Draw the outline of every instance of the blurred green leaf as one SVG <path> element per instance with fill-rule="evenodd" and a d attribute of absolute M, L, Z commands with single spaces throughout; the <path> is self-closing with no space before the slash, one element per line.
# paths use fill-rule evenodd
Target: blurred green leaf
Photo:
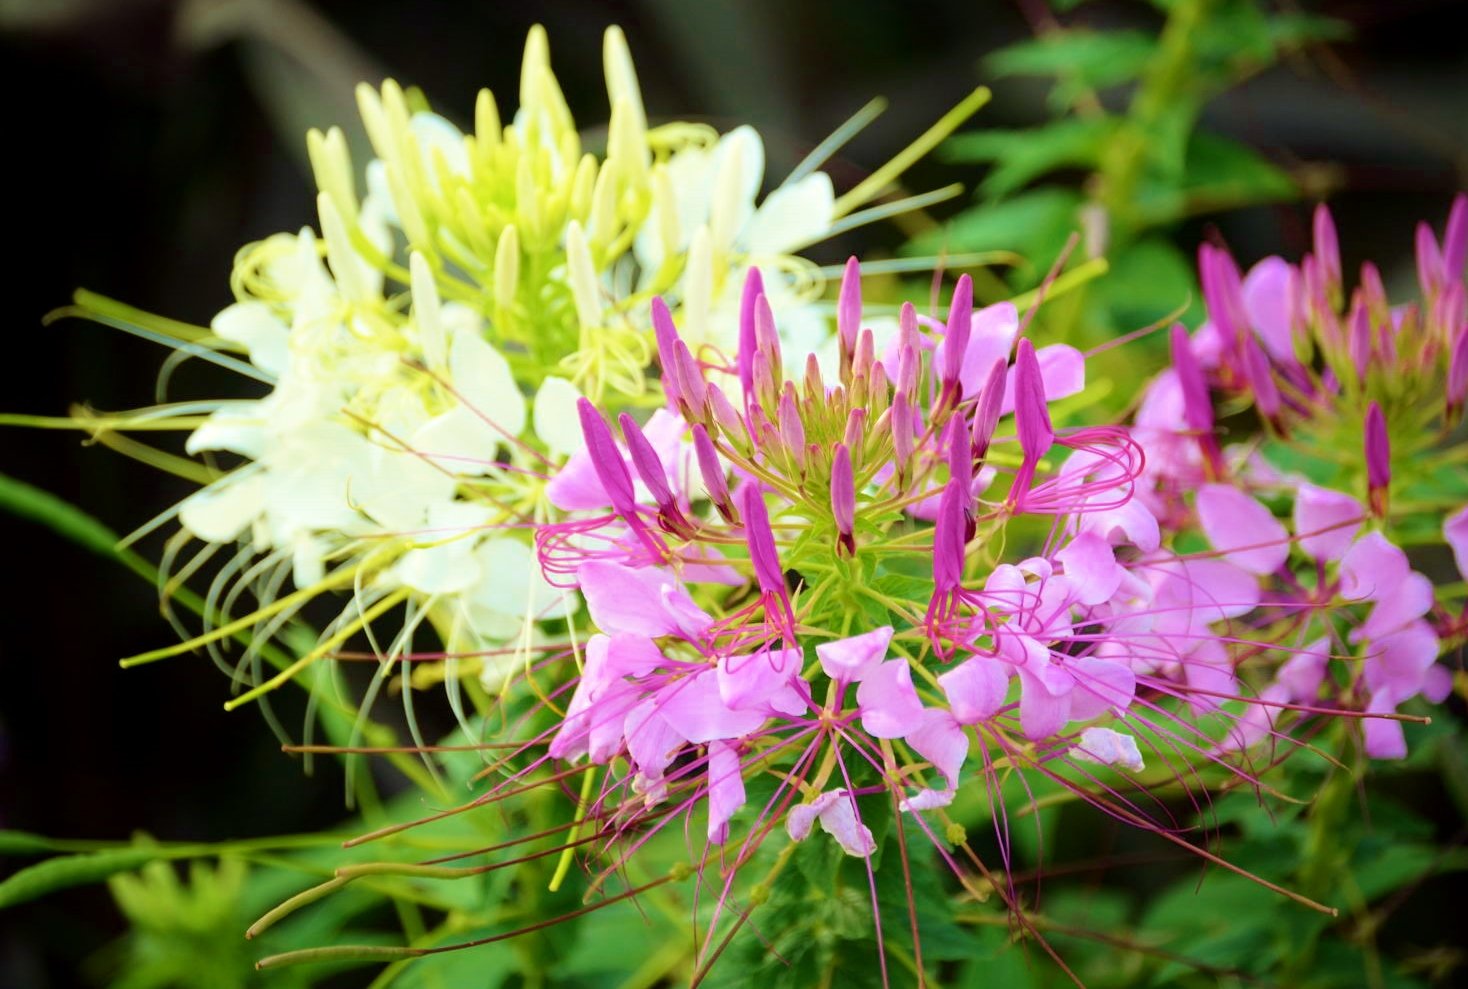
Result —
<path fill-rule="evenodd" d="M 1018 130 L 990 130 L 956 136 L 943 145 L 942 156 L 952 161 L 994 162 L 995 166 L 980 185 L 979 194 L 994 198 L 1006 196 L 1039 177 L 1057 169 L 1070 167 L 1093 169 L 1099 165 L 1107 140 L 1115 133 L 1116 121 L 1110 118 L 1065 118 L 1037 128 Z"/>
<path fill-rule="evenodd" d="M 1054 258 L 1070 234 L 1078 228 L 1077 212 L 1083 201 L 1081 194 L 1073 189 L 1041 186 L 1000 202 L 983 204 L 960 214 L 942 228 L 926 234 L 909 243 L 907 250 L 914 253 L 937 253 L 944 250 L 990 249 L 1001 246 L 1016 251 L 1027 258 L 1033 267 L 1029 273 L 1034 280 Z"/>
<path fill-rule="evenodd" d="M 1142 31 L 1114 31 L 1102 32 L 1073 28 L 1053 32 L 1040 38 L 1024 41 L 996 52 L 986 59 L 986 66 L 998 76 L 1024 75 L 1057 76 L 1058 80 L 1050 101 L 1056 110 L 1062 110 L 1072 105 L 1087 90 L 1100 89 L 1132 81 L 1144 71 L 1157 47 L 1156 37 Z"/>

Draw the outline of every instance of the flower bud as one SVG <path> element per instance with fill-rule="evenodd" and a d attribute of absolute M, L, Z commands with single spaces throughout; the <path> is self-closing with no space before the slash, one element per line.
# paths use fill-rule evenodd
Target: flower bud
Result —
<path fill-rule="evenodd" d="M 1008 365 L 1004 357 L 995 360 L 981 389 L 975 410 L 972 437 L 972 454 L 975 462 L 982 462 L 986 456 L 1001 414 L 1006 390 Z"/>
<path fill-rule="evenodd" d="M 1364 442 L 1368 487 L 1368 499 L 1374 513 L 1379 517 L 1385 517 L 1388 505 L 1388 493 L 1391 477 L 1390 446 L 1384 415 L 1378 403 L 1374 401 L 1369 405 L 1365 420 Z"/>
<path fill-rule="evenodd" d="M 973 295 L 971 278 L 966 274 L 959 278 L 951 301 L 944 343 L 944 364 L 942 372 L 943 393 L 948 401 L 956 404 L 962 398 L 959 380 L 972 329 Z"/>
<path fill-rule="evenodd" d="M 859 335 L 862 306 L 859 262 L 853 255 L 846 262 L 837 303 L 837 323 L 841 379 L 846 382 L 852 366 L 854 353 Z"/>
<path fill-rule="evenodd" d="M 726 481 L 725 469 L 707 432 L 701 424 L 696 424 L 692 427 L 693 445 L 705 489 L 713 505 L 727 523 L 733 525 L 738 524 L 739 518 Z"/>
<path fill-rule="evenodd" d="M 1342 281 L 1342 272 L 1337 233 L 1332 217 L 1327 207 L 1323 203 L 1317 205 L 1313 218 L 1314 256 L 1319 266 L 1320 284 L 1328 300 L 1333 301 L 1339 297 Z"/>
<path fill-rule="evenodd" d="M 751 267 L 746 276 L 742 291 L 741 300 L 737 360 L 737 367 L 742 388 L 747 402 L 753 393 L 753 359 L 757 344 L 756 338 L 755 315 L 757 302 L 764 294 L 762 278 L 758 268 Z"/>
<path fill-rule="evenodd" d="M 838 534 L 838 548 L 848 556 L 855 554 L 854 532 L 855 504 L 856 498 L 850 452 L 844 443 L 836 446 L 831 468 L 830 494 L 832 510 Z"/>
<path fill-rule="evenodd" d="M 1019 341 L 1015 365 L 1015 408 L 1016 426 L 1025 463 L 1032 467 L 1050 450 L 1054 440 L 1054 433 L 1049 416 L 1043 381 L 1033 345 L 1026 337 Z"/>

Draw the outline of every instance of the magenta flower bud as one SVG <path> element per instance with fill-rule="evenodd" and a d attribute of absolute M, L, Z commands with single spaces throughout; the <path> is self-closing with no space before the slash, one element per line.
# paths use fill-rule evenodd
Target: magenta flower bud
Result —
<path fill-rule="evenodd" d="M 855 353 L 851 365 L 849 378 L 843 380 L 846 384 L 850 385 L 850 379 L 860 376 L 870 377 L 872 367 L 875 363 L 874 340 L 872 332 L 868 329 L 862 331 L 859 337 Z"/>
<path fill-rule="evenodd" d="M 817 359 L 814 353 L 807 354 L 804 380 L 805 394 L 811 398 L 822 400 L 826 398 L 826 389 Z"/>
<path fill-rule="evenodd" d="M 1008 365 L 1004 357 L 995 360 L 981 389 L 974 415 L 972 439 L 972 452 L 975 461 L 981 461 L 985 458 L 1002 412 L 1006 389 Z"/>
<path fill-rule="evenodd" d="M 1227 350 L 1232 351 L 1243 337 L 1249 335 L 1249 322 L 1243 303 L 1242 278 L 1235 262 L 1227 251 L 1205 243 L 1199 248 L 1199 273 L 1205 303 L 1210 320 L 1227 343 Z"/>
<path fill-rule="evenodd" d="M 1337 233 L 1332 217 L 1327 207 L 1323 203 L 1317 205 L 1313 218 L 1314 255 L 1320 267 L 1321 286 L 1329 296 L 1333 296 L 1340 291 L 1342 280 L 1342 271 Z"/>
<path fill-rule="evenodd" d="M 1022 338 L 1018 345 L 1015 366 L 1015 414 L 1017 431 L 1025 463 L 1031 467 L 1048 453 L 1055 438 L 1049 415 L 1042 376 L 1033 345 L 1028 338 Z"/>
<path fill-rule="evenodd" d="M 634 468 L 660 509 L 675 505 L 675 500 L 667 481 L 666 471 L 659 456 L 634 419 L 628 413 L 620 413 L 618 420 Z"/>
<path fill-rule="evenodd" d="M 806 461 L 805 454 L 806 441 L 804 427 L 793 386 L 788 381 L 781 397 L 778 410 L 778 423 L 782 442 L 800 470 L 804 471 Z"/>
<path fill-rule="evenodd" d="M 1357 373 L 1358 379 L 1364 384 L 1368 372 L 1371 355 L 1371 322 L 1362 296 L 1359 292 L 1355 295 L 1351 311 L 1348 317 L 1347 344 L 1348 353 Z"/>
<path fill-rule="evenodd" d="M 635 496 L 633 483 L 611 431 L 599 412 L 589 400 L 583 397 L 578 399 L 577 406 L 581 427 L 593 468 L 614 509 L 621 515 L 635 517 Z"/>
<path fill-rule="evenodd" d="M 832 462 L 830 488 L 831 505 L 838 533 L 838 546 L 848 557 L 855 554 L 854 527 L 856 496 L 850 452 L 846 444 L 837 444 Z"/>
<path fill-rule="evenodd" d="M 762 492 L 757 484 L 751 484 L 744 488 L 742 505 L 746 538 L 756 578 L 763 592 L 784 599 L 786 592 L 785 581 Z"/>
<path fill-rule="evenodd" d="M 972 539 L 976 531 L 976 501 L 973 494 L 974 477 L 968 425 L 961 415 L 954 415 L 946 427 L 945 443 L 948 451 L 948 463 L 950 474 L 950 482 L 959 492 L 964 521 L 965 544 Z"/>
<path fill-rule="evenodd" d="M 633 531 L 648 549 L 661 557 L 663 549 L 648 532 L 646 526 L 638 514 L 634 486 L 610 428 L 592 403 L 584 397 L 577 402 L 578 413 L 587 449 L 594 470 L 614 510 Z"/>
<path fill-rule="evenodd" d="M 1189 429 L 1202 435 L 1211 434 L 1214 424 L 1214 416 L 1208 389 L 1203 372 L 1191 348 L 1188 332 L 1182 323 L 1176 323 L 1171 330 L 1171 357 L 1182 395 L 1184 407 L 1184 419 Z"/>
<path fill-rule="evenodd" d="M 880 361 L 874 364 L 870 373 L 867 388 L 867 405 L 874 415 L 879 416 L 889 403 L 889 383 L 886 369 Z"/>
<path fill-rule="evenodd" d="M 945 393 L 952 392 L 952 400 L 956 402 L 961 399 L 959 380 L 972 329 L 973 303 L 972 281 L 969 275 L 965 274 L 959 278 L 952 297 L 944 343 L 944 364 L 942 378 Z"/>
<path fill-rule="evenodd" d="M 756 302 L 764 293 L 762 278 L 758 268 L 751 267 L 746 276 L 741 298 L 737 368 L 743 392 L 747 396 L 751 394 L 753 386 L 753 356 L 757 345 L 755 322 Z"/>
<path fill-rule="evenodd" d="M 678 385 L 680 373 L 677 345 L 680 339 L 670 313 L 661 296 L 652 298 L 651 315 L 659 361 L 662 371 L 661 378 L 669 408 L 676 412 L 681 394 Z"/>
<path fill-rule="evenodd" d="M 753 391 L 747 398 L 747 406 L 765 406 L 772 407 L 778 402 L 778 390 L 774 371 L 771 367 L 768 355 L 763 351 L 757 351 L 754 357 Z"/>
<path fill-rule="evenodd" d="M 1246 340 L 1244 356 L 1247 380 L 1254 394 L 1256 407 L 1261 415 L 1279 428 L 1283 429 L 1280 417 L 1282 405 L 1279 389 L 1274 379 L 1271 365 L 1267 356 L 1257 342 L 1251 338 Z"/>
<path fill-rule="evenodd" d="M 1368 311 L 1374 321 L 1383 321 L 1389 318 L 1389 304 L 1384 285 L 1378 268 L 1373 262 L 1367 261 L 1361 265 L 1360 282 L 1360 290 Z"/>
<path fill-rule="evenodd" d="M 712 503 L 725 521 L 731 524 L 738 524 L 738 515 L 726 481 L 725 469 L 707 432 L 702 425 L 695 424 L 692 428 L 694 450 L 705 489 Z"/>
<path fill-rule="evenodd" d="M 1446 280 L 1444 259 L 1430 226 L 1424 222 L 1419 222 L 1416 228 L 1415 249 L 1419 282 L 1424 299 L 1432 299 L 1442 288 Z"/>
<path fill-rule="evenodd" d="M 1446 398 L 1450 416 L 1454 416 L 1462 410 L 1465 399 L 1468 395 L 1468 326 L 1461 326 L 1457 329 L 1456 338 L 1449 357 L 1446 386 Z"/>
<path fill-rule="evenodd" d="M 1468 319 L 1468 294 L 1462 281 L 1448 281 L 1443 290 L 1434 301 L 1432 306 L 1433 324 L 1437 340 L 1447 343 L 1452 340 L 1455 333 Z"/>
<path fill-rule="evenodd" d="M 898 374 L 895 383 L 895 390 L 908 397 L 910 401 L 915 399 L 920 368 L 920 357 L 917 349 L 909 346 L 903 346 L 899 354 Z"/>
<path fill-rule="evenodd" d="M 954 482 L 950 481 L 944 488 L 941 495 L 935 521 L 933 555 L 934 597 L 942 597 L 961 585 L 966 531 L 962 502 L 963 496 Z"/>
<path fill-rule="evenodd" d="M 1223 476 L 1222 459 L 1217 440 L 1213 433 L 1215 420 L 1210 395 L 1205 377 L 1192 349 L 1186 328 L 1180 323 L 1174 325 L 1171 332 L 1171 352 L 1174 371 L 1177 376 L 1182 397 L 1184 421 L 1190 431 L 1194 432 L 1210 476 L 1216 478 Z"/>
<path fill-rule="evenodd" d="M 906 394 L 900 391 L 895 394 L 890 411 L 889 423 L 894 447 L 894 461 L 898 479 L 899 487 L 905 487 L 914 445 L 914 420 L 912 406 Z"/>
<path fill-rule="evenodd" d="M 857 258 L 853 256 L 846 261 L 837 304 L 837 324 L 839 345 L 841 358 L 840 363 L 843 381 L 852 365 L 852 357 L 857 346 L 862 308 L 860 269 Z"/>
<path fill-rule="evenodd" d="M 899 350 L 911 347 L 915 352 L 920 346 L 920 341 L 916 308 L 909 302 L 904 302 L 900 308 L 899 315 L 899 321 L 898 346 Z"/>
<path fill-rule="evenodd" d="M 772 310 L 767 296 L 760 294 L 756 299 L 754 305 L 754 322 L 757 353 L 765 355 L 769 363 L 772 375 L 777 382 L 783 378 L 783 367 L 781 357 L 781 347 Z"/>
<path fill-rule="evenodd" d="M 719 387 L 710 383 L 707 387 L 707 398 L 713 420 L 729 442 L 742 446 L 747 429 L 744 421 Z"/>
<path fill-rule="evenodd" d="M 1442 247 L 1443 271 L 1448 282 L 1459 282 L 1464 276 L 1464 266 L 1468 259 L 1468 193 L 1459 193 L 1454 199 L 1445 230 Z"/>
<path fill-rule="evenodd" d="M 864 444 L 866 425 L 868 414 L 865 408 L 857 407 L 851 409 L 848 415 L 842 442 L 849 451 L 855 451 L 852 456 L 859 465 L 861 452 Z"/>
<path fill-rule="evenodd" d="M 679 339 L 675 345 L 680 406 L 685 417 L 691 421 L 701 421 L 705 413 L 707 388 L 700 369 L 685 342 Z"/>
<path fill-rule="evenodd" d="M 1384 416 L 1378 403 L 1374 401 L 1369 405 L 1365 420 L 1364 442 L 1369 498 L 1373 511 L 1380 517 L 1385 515 L 1387 504 L 1387 494 L 1391 478 L 1390 445 Z"/>

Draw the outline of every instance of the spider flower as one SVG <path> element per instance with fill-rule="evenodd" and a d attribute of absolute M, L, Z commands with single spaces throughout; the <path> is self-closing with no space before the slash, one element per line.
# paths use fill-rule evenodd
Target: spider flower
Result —
<path fill-rule="evenodd" d="M 481 91 L 468 135 L 429 109 L 421 95 L 390 82 L 357 90 L 362 121 L 375 153 L 360 190 L 341 129 L 310 133 L 307 146 L 318 187 L 319 231 L 279 234 L 241 250 L 232 279 L 237 299 L 204 330 L 132 313 L 138 320 L 180 340 L 180 354 L 213 360 L 268 386 L 259 400 L 194 402 L 98 422 L 122 427 L 135 419 L 173 419 L 192 428 L 186 452 L 238 456 L 230 471 L 179 467 L 209 482 L 177 508 L 182 530 L 166 551 L 171 584 L 215 562 L 203 636 L 134 659 L 151 659 L 204 645 L 225 665 L 223 630 L 247 626 L 264 645 L 325 590 L 351 590 L 354 602 L 326 627 L 317 649 L 245 695 L 256 698 L 390 613 L 403 619 L 374 648 L 381 656 L 449 659 L 419 668 L 419 681 L 480 670 L 491 693 L 519 661 L 501 647 L 537 640 L 543 621 L 565 618 L 577 603 L 544 582 L 535 565 L 527 531 L 557 510 L 545 483 L 583 443 L 574 404 L 583 393 L 618 411 L 649 403 L 649 300 L 668 299 L 681 314 L 694 352 L 735 345 L 739 281 L 755 261 L 767 265 L 763 286 L 807 335 L 824 336 L 824 320 L 802 309 L 821 292 L 821 272 L 794 253 L 832 233 L 893 211 L 859 212 L 900 170 L 909 153 L 839 199 L 815 156 L 761 201 L 764 161 L 760 136 L 747 126 L 723 135 L 687 122 L 650 127 L 626 40 L 617 28 L 607 30 L 603 51 L 610 115 L 605 153 L 591 153 L 583 144 L 550 65 L 546 33 L 537 26 L 526 41 L 516 113 L 503 119 L 494 95 Z M 980 90 L 916 142 L 920 154 L 983 104 Z M 249 649 L 235 668 L 239 680 L 260 680 L 259 649 Z M 436 655 L 411 650 L 419 629 L 430 629 L 444 649 Z M 121 307 L 94 299 L 78 311 L 103 318 Z M 650 450 L 639 441 L 633 455 L 646 466 Z"/>
<path fill-rule="evenodd" d="M 576 807 L 568 823 L 487 850 L 515 850 L 510 862 L 560 853 L 555 889 L 578 859 L 586 866 L 588 911 L 647 889 L 601 895 L 680 841 L 691 860 L 653 883 L 692 879 L 714 907 L 700 913 L 694 983 L 773 887 L 794 846 L 828 841 L 866 877 L 874 925 L 883 923 L 876 871 L 899 868 L 910 881 L 916 835 L 975 897 L 995 890 L 1018 911 L 1007 859 L 997 878 L 966 840 L 972 801 L 988 808 L 1001 855 L 1008 856 L 1012 815 L 1003 781 L 1018 770 L 1074 792 L 1104 813 L 1192 850 L 1157 787 L 1205 788 L 1204 768 L 1230 785 L 1257 785 L 1255 746 L 1289 752 L 1314 725 L 1344 717 L 1364 725 L 1371 755 L 1396 755 L 1397 704 L 1442 690 L 1432 614 L 1405 556 L 1373 530 L 1359 501 L 1322 489 L 1303 489 L 1291 527 L 1241 486 L 1215 479 L 1190 492 L 1186 510 L 1207 546 L 1192 550 L 1147 507 L 1143 446 L 1124 426 L 1073 423 L 1085 362 L 1074 350 L 1033 347 L 1010 304 L 976 308 L 962 278 L 945 319 L 920 318 L 910 305 L 882 344 L 860 316 L 860 269 L 850 264 L 842 288 L 835 378 L 784 346 L 758 270 L 746 276 L 738 351 L 726 365 L 695 358 L 666 305 L 650 306 L 668 403 L 643 421 L 578 399 L 575 416 L 584 442 L 551 477 L 546 493 L 561 515 L 536 527 L 536 555 L 547 583 L 585 600 L 588 636 L 536 667 L 547 687 L 510 727 L 484 793 L 427 821 L 540 792 L 565 791 Z M 1297 550 L 1318 560 L 1320 580 L 1294 597 L 1269 597 Z M 1349 655 L 1327 634 L 1303 639 L 1312 622 L 1338 611 L 1350 620 Z M 912 916 L 914 963 L 922 970 L 919 920 Z M 884 974 L 887 952 L 879 932 L 874 942 Z"/>
<path fill-rule="evenodd" d="M 966 277 L 960 280 L 946 321 L 919 320 L 909 308 L 883 358 L 870 328 L 859 330 L 859 271 L 852 265 L 843 290 L 838 378 L 827 383 L 814 357 L 793 378 L 756 272 L 749 276 L 741 349 L 730 367 L 695 362 L 665 308 L 653 307 L 669 403 L 643 428 L 623 416 L 621 439 L 589 400 L 579 406 L 586 442 L 551 487 L 568 517 L 537 530 L 538 553 L 548 581 L 586 597 L 593 634 L 565 716 L 552 731 L 548 756 L 602 766 L 592 813 L 626 831 L 700 813 L 711 848 L 723 846 L 719 900 L 777 820 L 794 841 L 806 840 L 817 826 L 849 854 L 868 859 L 877 849 L 863 810 L 881 794 L 931 837 L 949 833 L 944 811 L 965 784 L 992 789 L 995 764 L 1022 765 L 1085 790 L 1099 764 L 1136 775 L 1149 760 L 1213 762 L 1247 780 L 1250 774 L 1232 757 L 1246 731 L 1287 740 L 1276 692 L 1259 694 L 1239 671 L 1240 619 L 1262 609 L 1261 582 L 1287 550 L 1288 539 L 1246 495 L 1222 484 L 1200 493 L 1210 528 L 1233 539 L 1218 554 L 1182 555 L 1168 547 L 1138 492 L 1142 451 L 1120 426 L 1056 426 L 1052 390 L 1072 392 L 1083 369 L 1041 358 L 1004 304 L 974 313 Z M 1087 798 L 1127 821 L 1155 827 L 1141 800 L 1109 790 Z M 1039 551 L 1005 560 L 1006 540 L 1029 525 Z M 750 779 L 773 771 L 776 794 L 749 807 Z M 1244 545 L 1263 525 L 1265 546 Z M 1322 701 L 1311 713 L 1338 713 Z"/>

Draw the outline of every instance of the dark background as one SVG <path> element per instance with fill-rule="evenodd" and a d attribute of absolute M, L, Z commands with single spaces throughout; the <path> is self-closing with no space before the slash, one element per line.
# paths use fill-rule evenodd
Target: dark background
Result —
<path fill-rule="evenodd" d="M 550 30 L 553 65 L 582 127 L 605 122 L 600 33 L 614 21 L 628 32 L 651 117 L 754 123 L 766 138 L 769 174 L 778 176 L 873 94 L 890 98 L 890 110 L 831 166 L 839 191 L 888 158 L 981 80 L 981 56 L 1031 33 L 1037 7 L 1021 2 L 718 2 L 557 0 L 539 3 L 367 2 L 164 2 L 160 0 L 0 0 L 0 81 L 4 94 L 4 357 L 0 359 L 0 411 L 63 415 L 72 401 L 115 410 L 151 404 L 162 350 L 104 328 L 69 320 L 43 327 L 40 318 L 81 285 L 147 309 L 202 324 L 227 303 L 230 259 L 241 244 L 314 221 L 313 190 L 303 166 L 305 126 L 355 122 L 349 83 L 388 75 L 423 87 L 441 113 L 467 121 L 477 89 L 489 85 L 509 116 L 526 28 L 537 20 Z M 137 829 L 167 839 L 214 839 L 318 828 L 340 815 L 340 786 L 293 773 L 255 712 L 223 713 L 228 683 L 199 656 L 123 672 L 116 658 L 174 641 L 150 588 L 127 572 L 31 523 L 0 515 L 6 593 L 0 648 L 0 826 L 68 837 L 124 838 Z M 1468 49 L 1454 0 L 1304 5 L 1350 22 L 1356 38 L 1274 69 L 1212 106 L 1206 122 L 1285 165 L 1327 164 L 1348 266 L 1369 254 L 1397 268 L 1410 261 L 1411 228 L 1420 217 L 1440 226 L 1453 191 L 1468 184 Z M 51 491 L 124 533 L 180 499 L 190 487 L 63 432 L 0 431 L 0 471 Z M 36 985 L 72 985 L 76 962 L 118 931 L 106 893 L 95 889 L 49 899 L 0 917 L 0 968 Z M 1216 218 L 1245 263 L 1267 252 L 1304 250 L 1309 210 L 1293 205 Z M 1044 119 L 1044 83 L 1005 79 L 978 124 L 1016 126 Z M 1088 3 L 1067 20 L 1155 25 L 1153 8 L 1140 2 Z M 187 365 L 170 390 L 176 396 L 243 393 L 240 381 Z M 901 241 L 893 229 L 864 232 L 817 252 L 823 261 Z M 918 189 L 982 176 L 929 162 L 913 178 Z M 1202 226 L 1179 235 L 1195 243 Z"/>

